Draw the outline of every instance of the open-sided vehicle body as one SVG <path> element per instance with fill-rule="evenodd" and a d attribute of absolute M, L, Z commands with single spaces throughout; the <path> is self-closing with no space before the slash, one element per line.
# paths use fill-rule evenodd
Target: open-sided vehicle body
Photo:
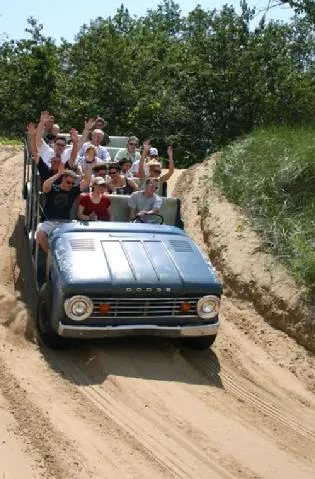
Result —
<path fill-rule="evenodd" d="M 29 176 L 29 185 L 25 189 L 32 194 L 27 199 L 30 205 L 26 210 L 26 224 L 39 292 L 37 323 L 40 336 L 46 344 L 52 347 L 62 347 L 71 338 L 98 338 L 112 336 L 139 335 L 155 335 L 180 338 L 189 345 L 198 349 L 209 347 L 215 339 L 219 326 L 219 310 L 222 287 L 210 262 L 181 228 L 180 201 L 174 198 L 163 198 L 161 214 L 165 224 L 128 223 L 128 196 L 112 195 L 112 222 L 77 221 L 61 222 L 49 237 L 49 253 L 47 259 L 34 240 L 36 226 L 40 216 L 36 170 L 33 165 L 33 174 Z"/>

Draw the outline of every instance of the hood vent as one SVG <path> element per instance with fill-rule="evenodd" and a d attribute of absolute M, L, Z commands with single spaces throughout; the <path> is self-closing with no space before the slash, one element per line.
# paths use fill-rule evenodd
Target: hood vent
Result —
<path fill-rule="evenodd" d="M 83 238 L 81 239 L 74 239 L 70 240 L 70 244 L 73 251 L 94 251 L 95 249 L 94 240 L 91 238 Z"/>
<path fill-rule="evenodd" d="M 184 253 L 188 252 L 192 252 L 192 250 L 191 246 L 189 242 L 184 240 L 169 240 L 169 242 L 171 246 L 175 252 L 180 252 Z"/>

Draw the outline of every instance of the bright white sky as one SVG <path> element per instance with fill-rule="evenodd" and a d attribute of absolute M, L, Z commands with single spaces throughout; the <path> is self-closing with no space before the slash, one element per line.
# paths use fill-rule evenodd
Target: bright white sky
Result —
<path fill-rule="evenodd" d="M 138 16 L 144 15 L 147 9 L 155 9 L 161 2 L 158 0 L 147 0 L 144 2 L 137 0 L 111 0 L 110 2 L 105 0 L 94 0 L 90 2 L 81 0 L 72 1 L 66 0 L 54 0 L 51 2 L 36 0 L 29 0 L 25 1 L 17 0 L 9 0 L 0 4 L 0 40 L 5 33 L 10 39 L 16 39 L 25 38 L 26 19 L 31 16 L 37 19 L 44 27 L 44 34 L 52 37 L 59 41 L 62 36 L 68 41 L 72 41 L 82 25 L 99 16 L 106 18 L 114 15 L 122 2 L 128 9 L 130 14 Z M 203 9 L 208 10 L 216 9 L 220 10 L 222 6 L 227 3 L 234 6 L 237 11 L 239 10 L 239 0 L 194 0 L 180 0 L 179 3 L 181 10 L 184 15 L 193 10 L 198 3 Z M 287 7 L 282 6 L 270 10 L 267 16 L 267 20 L 272 18 L 276 20 L 289 21 L 293 14 L 292 10 Z M 248 0 L 248 5 L 252 7 L 256 7 L 258 11 L 262 9 L 268 4 L 268 0 Z M 257 16 L 254 24 L 258 22 L 261 14 Z"/>

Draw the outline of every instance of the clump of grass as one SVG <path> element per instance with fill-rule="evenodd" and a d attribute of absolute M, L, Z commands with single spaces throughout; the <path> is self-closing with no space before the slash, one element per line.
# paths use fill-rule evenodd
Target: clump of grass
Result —
<path fill-rule="evenodd" d="M 214 181 L 223 191 L 228 198 L 245 209 L 254 226 L 276 254 L 287 266 L 292 275 L 299 281 L 311 286 L 315 287 L 315 128 L 296 128 L 283 127 L 259 130 L 244 139 L 236 141 L 224 150 L 215 170 Z"/>
<path fill-rule="evenodd" d="M 6 146 L 4 145 L 13 146 L 21 146 L 22 144 L 22 143 L 21 139 L 17 138 L 12 138 L 4 137 L 0 136 L 0 145 Z"/>

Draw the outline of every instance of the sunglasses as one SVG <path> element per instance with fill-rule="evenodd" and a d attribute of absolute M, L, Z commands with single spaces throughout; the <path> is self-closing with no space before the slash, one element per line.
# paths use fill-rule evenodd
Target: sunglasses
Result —
<path fill-rule="evenodd" d="M 131 142 L 128 144 L 131 146 L 137 146 L 137 143 Z"/>
<path fill-rule="evenodd" d="M 117 171 L 109 171 L 109 175 L 113 175 L 117 173 Z"/>
<path fill-rule="evenodd" d="M 71 185 L 72 185 L 72 186 L 76 183 L 72 181 L 66 180 L 66 184 Z"/>
<path fill-rule="evenodd" d="M 153 171 L 152 169 L 153 173 L 161 173 L 161 170 L 159 170 L 153 169 Z"/>

